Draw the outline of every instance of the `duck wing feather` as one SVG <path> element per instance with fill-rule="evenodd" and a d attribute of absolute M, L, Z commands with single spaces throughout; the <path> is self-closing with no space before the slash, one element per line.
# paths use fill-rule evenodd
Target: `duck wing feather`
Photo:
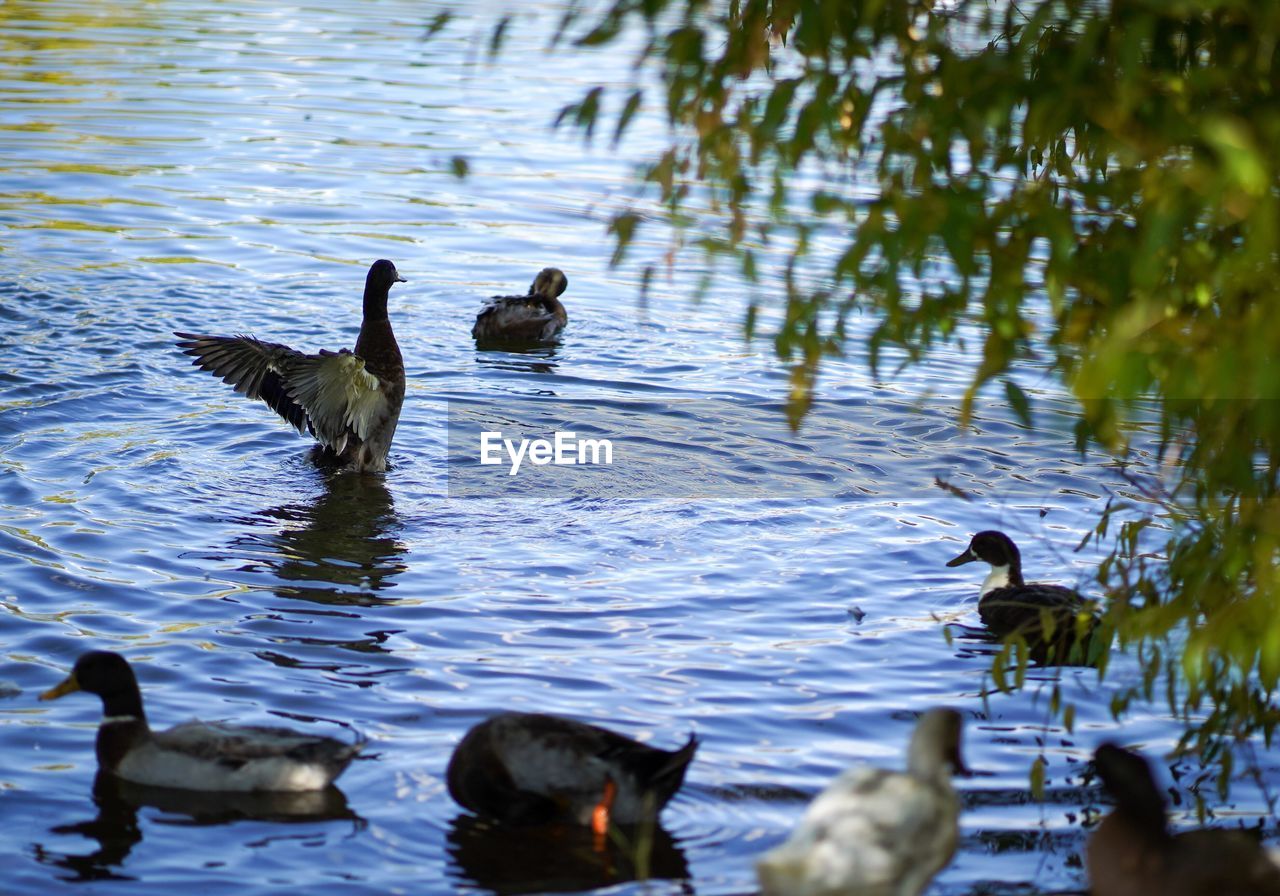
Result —
<path fill-rule="evenodd" d="M 653 794 L 654 808 L 659 810 L 678 789 L 698 744 L 694 736 L 679 750 L 667 751 L 642 744 L 605 729 L 573 720 L 543 714 L 509 713 L 496 716 L 470 730 L 455 750 L 447 774 L 449 789 L 459 803 L 479 813 L 518 823 L 542 822 L 566 816 L 583 823 L 592 806 L 599 801 L 607 780 L 619 788 L 615 814 L 619 821 L 633 821 L 643 812 L 644 794 Z"/>
<path fill-rule="evenodd" d="M 1067 624 L 1077 613 L 1089 611 L 1089 604 L 1079 593 L 1063 586 L 1040 584 L 1030 584 L 992 589 L 979 600 L 979 614 L 985 624 L 994 631 L 1003 634 L 1022 630 L 1027 626 L 1041 627 L 1042 611 L 1048 611 L 1055 623 Z"/>
<path fill-rule="evenodd" d="M 1094 665 L 1109 641 L 1104 632 L 1094 604 L 1070 588 L 1054 585 L 1031 584 L 994 589 L 981 597 L 978 608 L 981 619 L 991 632 L 999 637 L 1018 636 L 1024 639 L 1035 662 L 1059 665 Z"/>
<path fill-rule="evenodd" d="M 305 409 L 290 397 L 285 387 L 282 372 L 291 359 L 303 356 L 300 352 L 281 344 L 265 342 L 247 335 L 223 336 L 208 336 L 179 332 L 174 332 L 180 339 L 177 346 L 194 358 L 193 365 L 211 373 L 250 399 L 261 399 L 278 414 L 301 433 L 310 428 Z"/>
<path fill-rule="evenodd" d="M 231 765 L 238 765 L 258 760 L 282 758 L 305 763 L 327 763 L 352 758 L 363 746 L 363 741 L 347 744 L 329 737 L 307 734 L 282 727 L 233 725 L 196 721 L 191 721 L 152 735 L 155 744 L 162 749 L 185 754 L 193 758 Z"/>
<path fill-rule="evenodd" d="M 478 339 L 541 340 L 553 334 L 559 323 L 552 304 L 540 295 L 522 296 L 494 297 L 479 311 L 471 336 Z"/>
<path fill-rule="evenodd" d="M 388 401 L 379 379 L 367 370 L 364 360 L 349 351 L 335 353 L 323 351 L 316 355 L 303 355 L 291 360 L 284 372 L 285 387 L 290 397 L 306 411 L 316 439 L 341 456 L 350 432 L 363 442 L 368 439 L 375 421 L 389 415 Z"/>
<path fill-rule="evenodd" d="M 365 441 L 376 421 L 388 413 L 388 402 L 379 379 L 367 370 L 364 360 L 347 350 L 306 354 L 281 344 L 265 342 L 250 336 L 204 336 L 178 332 L 179 347 L 194 358 L 193 364 L 217 376 L 250 399 L 261 399 L 300 432 L 309 431 L 319 442 L 341 456 L 350 433 Z"/>
<path fill-rule="evenodd" d="M 363 738 L 352 744 L 280 728 L 235 726 L 194 721 L 154 734 L 129 749 L 111 771 L 123 780 L 147 786 L 214 792 L 298 792 L 324 790 L 349 764 L 365 744 Z"/>

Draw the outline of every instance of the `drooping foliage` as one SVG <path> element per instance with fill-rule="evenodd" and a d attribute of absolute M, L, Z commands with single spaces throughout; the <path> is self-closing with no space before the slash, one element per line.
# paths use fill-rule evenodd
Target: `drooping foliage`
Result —
<path fill-rule="evenodd" d="M 792 366 L 792 421 L 802 419 L 827 354 L 852 349 L 850 315 L 871 315 L 870 357 L 915 359 L 974 324 L 982 334 L 981 361 L 964 393 L 966 415 L 980 388 L 995 381 L 1019 416 L 1031 420 L 1030 399 L 1008 375 L 1034 349 L 1081 402 L 1080 446 L 1094 441 L 1123 457 L 1131 412 L 1145 406 L 1160 426 L 1164 455 L 1153 495 L 1165 508 L 1153 518 L 1150 503 L 1109 506 L 1095 533 L 1112 551 L 1099 571 L 1120 645 L 1136 652 L 1148 672 L 1142 685 L 1116 696 L 1115 710 L 1162 689 L 1175 712 L 1188 714 L 1187 742 L 1214 756 L 1227 738 L 1274 732 L 1280 663 L 1280 513 L 1276 500 L 1280 450 L 1280 4 L 1235 0 L 1072 0 L 984 3 L 977 0 L 615 0 L 567 7 L 555 40 L 582 48 L 636 47 L 636 83 L 624 90 L 595 88 L 566 105 L 560 121 L 619 141 L 639 110 L 658 110 L 671 124 L 671 142 L 641 175 L 683 251 L 734 262 L 753 279 L 763 252 L 784 249 L 787 291 L 782 309 L 745 308 L 746 332 L 757 335 L 768 316 L 779 355 Z M 653 217 L 623 208 L 611 224 L 619 258 Z M 493 51 L 500 54 L 505 19 L 494 29 Z"/>

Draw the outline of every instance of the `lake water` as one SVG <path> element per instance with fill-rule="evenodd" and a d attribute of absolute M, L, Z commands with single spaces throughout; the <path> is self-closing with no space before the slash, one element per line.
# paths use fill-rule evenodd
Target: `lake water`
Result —
<path fill-rule="evenodd" d="M 664 269 L 638 301 L 641 266 L 663 260 L 667 239 L 654 227 L 618 270 L 601 222 L 632 194 L 631 167 L 666 139 L 662 126 L 641 120 L 618 154 L 549 129 L 557 110 L 593 83 L 626 84 L 627 54 L 544 53 L 556 5 L 518 21 L 498 62 L 484 62 L 491 12 L 467 14 L 428 42 L 425 25 L 444 6 L 407 2 L 313 5 L 45 0 L 0 6 L 0 346 L 0 855 L 3 892 L 400 893 L 598 889 L 612 893 L 752 893 L 754 856 L 784 838 L 813 794 L 854 762 L 898 764 L 916 713 L 946 703 L 965 713 L 967 762 L 961 851 L 930 892 L 955 894 L 1083 891 L 1082 849 L 1102 803 L 1084 764 L 1106 737 L 1167 751 L 1181 730 L 1158 703 L 1113 722 L 1108 697 L 1135 673 L 1123 657 L 1101 685 L 1087 669 L 1059 672 L 1079 711 L 1074 734 L 1048 722 L 1049 670 L 1019 694 L 985 696 L 990 647 L 970 637 L 980 572 L 943 567 L 977 529 L 1002 527 L 1021 543 L 1028 574 L 1089 589 L 1097 551 L 1072 551 L 1121 482 L 1106 459 L 1071 451 L 1072 408 L 1050 380 L 1039 379 L 1035 431 L 984 405 L 972 430 L 956 428 L 957 400 L 974 359 L 954 348 L 900 379 L 873 380 L 861 359 L 827 362 L 818 409 L 794 438 L 781 411 L 788 380 L 767 342 L 744 344 L 740 328 L 748 287 L 727 274 L 696 304 L 697 257 Z M 668 747 L 695 731 L 703 742 L 683 790 L 666 810 L 647 869 L 560 831 L 488 832 L 450 801 L 442 777 L 451 748 L 469 726 L 501 708 L 563 712 Z M 121 650 L 135 663 L 155 726 L 198 717 L 293 725 L 373 743 L 323 800 L 165 799 L 94 785 L 97 699 L 35 700 L 91 648 Z M 366 266 L 390 257 L 409 281 L 392 291 L 391 314 L 409 369 L 408 397 L 386 477 L 331 476 L 311 463 L 308 445 L 269 412 L 188 365 L 170 331 L 249 333 L 309 350 L 352 345 Z M 522 291 L 543 265 L 567 272 L 570 325 L 560 346 L 537 354 L 476 352 L 468 331 L 483 296 Z M 517 484 L 466 464 L 477 423 L 496 429 L 568 428 L 614 441 L 613 467 L 542 468 Z M 1265 801 L 1243 775 L 1217 821 L 1256 823 Z M 1201 771 L 1185 762 L 1174 791 L 1184 823 Z M 1037 756 L 1047 761 L 1047 800 L 1030 798 L 1027 769 Z M 758 294 L 782 293 L 782 271 L 764 269 Z M 450 176 L 455 155 L 470 158 L 470 178 Z M 938 487 L 935 477 L 968 491 L 971 501 Z"/>

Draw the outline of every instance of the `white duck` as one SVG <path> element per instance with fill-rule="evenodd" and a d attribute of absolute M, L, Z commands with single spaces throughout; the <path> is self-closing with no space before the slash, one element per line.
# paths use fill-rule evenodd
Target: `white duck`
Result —
<path fill-rule="evenodd" d="M 962 719 L 954 709 L 934 708 L 922 715 L 911 738 L 906 772 L 859 766 L 843 773 L 811 803 L 790 839 L 758 859 L 757 872 L 764 896 L 917 896 L 954 855 L 958 839 L 959 799 L 952 786 L 951 774 L 963 771 L 960 749 Z"/>

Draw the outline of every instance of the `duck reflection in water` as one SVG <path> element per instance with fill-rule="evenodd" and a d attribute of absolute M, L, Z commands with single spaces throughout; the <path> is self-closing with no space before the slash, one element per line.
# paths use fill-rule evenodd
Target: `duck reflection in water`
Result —
<path fill-rule="evenodd" d="M 451 858 L 451 872 L 478 887 L 501 896 L 546 892 L 576 892 L 604 888 L 631 881 L 655 879 L 685 881 L 681 891 L 691 894 L 690 871 L 683 850 L 660 823 L 637 824 L 613 830 L 602 851 L 589 827 L 567 824 L 508 826 L 468 814 L 460 814 L 450 823 L 446 848 Z"/>
<path fill-rule="evenodd" d="M 1010 644 L 1007 668 L 1014 669 L 1019 666 L 1019 649 L 1025 649 L 1028 661 L 1026 676 L 1032 681 L 1058 681 L 1061 667 L 1092 667 L 1097 665 L 1097 658 L 1085 659 L 1064 658 L 1057 654 L 1047 653 L 1041 643 L 1024 640 L 1025 647 L 1019 644 L 1019 636 L 996 634 L 984 628 L 976 628 L 959 622 L 949 624 L 955 658 L 967 661 L 975 659 L 988 664 Z"/>
<path fill-rule="evenodd" d="M 401 527 L 391 494 L 380 475 L 337 472 L 325 477 L 322 492 L 309 502 L 290 504 L 263 511 L 245 522 L 260 528 L 265 521 L 277 531 L 270 535 L 250 532 L 230 544 L 238 556 L 249 560 L 241 572 L 268 573 L 275 581 L 268 586 L 282 597 L 332 605 L 371 606 L 391 602 L 377 593 L 394 585 L 393 579 L 407 569 L 404 543 L 396 536 Z"/>
<path fill-rule="evenodd" d="M 284 823 L 322 822 L 347 819 L 359 830 L 366 822 L 349 807 L 344 792 L 333 786 L 314 792 L 210 792 L 167 789 L 134 784 L 100 771 L 93 782 L 92 798 L 98 812 L 95 819 L 53 826 L 49 831 L 58 836 L 78 835 L 98 842 L 98 849 L 83 854 L 58 852 L 36 843 L 34 850 L 37 861 L 69 870 L 73 880 L 134 880 L 121 871 L 130 852 L 145 837 L 137 813 L 147 807 L 163 813 L 153 821 L 158 824 L 201 826 L 221 825 L 244 820 Z"/>
<path fill-rule="evenodd" d="M 513 371 L 523 373 L 554 374 L 557 368 L 558 344 L 524 346 L 504 344 L 500 346 L 478 346 L 476 354 L 476 361 L 479 366 L 501 371 Z"/>

